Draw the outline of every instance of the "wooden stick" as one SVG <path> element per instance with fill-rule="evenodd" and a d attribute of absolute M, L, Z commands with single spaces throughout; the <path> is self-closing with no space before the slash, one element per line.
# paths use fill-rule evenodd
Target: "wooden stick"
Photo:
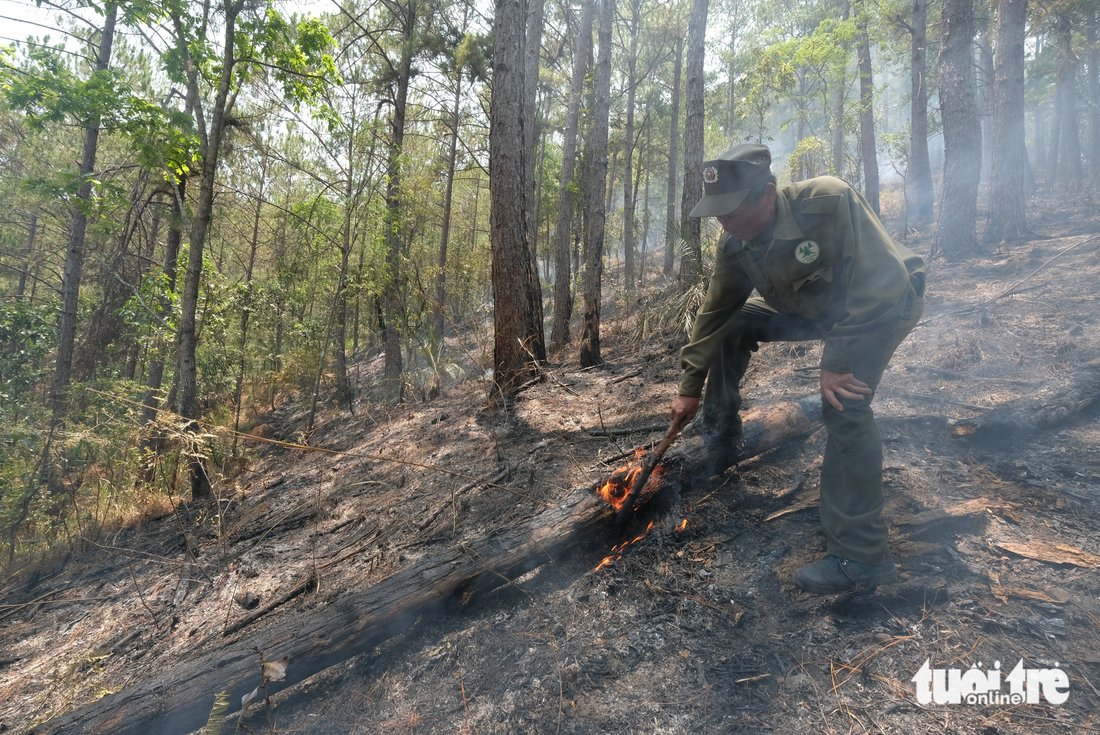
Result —
<path fill-rule="evenodd" d="M 654 469 L 674 441 L 679 432 L 680 426 L 674 423 L 670 425 L 665 437 L 661 443 L 648 459 L 635 480 L 616 516 L 616 526 L 623 526 L 633 515 L 635 501 L 652 474 Z"/>

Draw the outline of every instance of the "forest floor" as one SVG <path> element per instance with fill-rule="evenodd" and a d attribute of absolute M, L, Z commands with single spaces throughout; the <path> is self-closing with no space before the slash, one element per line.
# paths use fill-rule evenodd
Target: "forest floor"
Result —
<path fill-rule="evenodd" d="M 650 532 L 597 569 L 611 547 L 548 560 L 546 568 L 455 614 L 422 617 L 377 647 L 280 691 L 240 722 L 254 733 L 961 733 L 1100 732 L 1100 502 L 1100 413 L 1093 407 L 1050 429 L 981 447 L 950 435 L 951 423 L 1081 373 L 1100 351 L 1100 212 L 1090 200 L 1037 201 L 1030 220 L 1042 239 L 1002 246 L 961 264 L 932 262 L 924 319 L 896 354 L 874 401 L 885 446 L 887 509 L 899 581 L 875 590 L 833 597 L 803 593 L 793 583 L 793 572 L 825 549 L 815 502 L 825 433 L 806 435 L 692 488 Z M 606 310 L 603 369 L 580 370 L 572 350 L 551 360 L 546 380 L 524 390 L 507 410 L 487 410 L 485 384 L 469 380 L 383 415 L 362 397 L 355 413 L 327 408 L 308 442 L 347 454 L 325 454 L 263 444 L 215 503 L 180 504 L 174 513 L 123 530 L 87 551 L 7 577 L 0 594 L 0 732 L 29 733 L 38 722 L 143 681 L 231 642 L 259 638 L 267 626 L 298 626 L 341 597 L 365 589 L 444 548 L 475 555 L 496 536 L 611 474 L 625 453 L 661 438 L 679 376 L 680 337 L 669 331 L 640 335 L 643 306 L 619 301 Z M 1026 669 L 1061 669 L 1070 681 L 1064 702 L 921 704 L 914 679 L 927 660 L 934 669 L 1000 670 L 1003 682 L 1020 660 Z M 743 391 L 749 406 L 815 393 L 820 344 L 765 344 L 754 359 Z M 304 402 L 288 402 L 258 421 L 257 434 L 300 442 Z M 221 633 L 255 596 L 262 607 L 313 575 L 320 582 L 227 638 Z M 428 469 L 365 458 L 382 455 L 498 482 L 488 487 Z M 592 436 L 599 427 L 650 429 L 622 437 Z M 927 257 L 931 237 L 915 234 L 904 242 Z M 483 353 L 469 344 L 450 348 L 456 360 Z M 360 365 L 364 385 L 381 364 L 377 357 Z"/>

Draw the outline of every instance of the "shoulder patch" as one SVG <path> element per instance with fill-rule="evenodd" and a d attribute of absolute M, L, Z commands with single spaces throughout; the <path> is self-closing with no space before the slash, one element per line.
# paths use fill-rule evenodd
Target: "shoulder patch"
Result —
<path fill-rule="evenodd" d="M 803 200 L 800 208 L 803 213 L 818 214 L 830 214 L 836 212 L 839 204 L 840 195 L 825 195 L 812 197 Z"/>

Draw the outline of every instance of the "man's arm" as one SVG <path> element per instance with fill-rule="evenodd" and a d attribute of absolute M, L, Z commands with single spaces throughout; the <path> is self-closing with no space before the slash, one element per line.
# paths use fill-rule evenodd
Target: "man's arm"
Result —
<path fill-rule="evenodd" d="M 715 266 L 704 302 L 694 322 L 691 340 L 681 351 L 681 363 L 684 373 L 679 390 L 681 396 L 700 397 L 710 367 L 716 359 L 734 317 L 744 304 L 753 289 L 752 283 L 733 258 L 725 254 L 725 244 L 719 246 Z"/>

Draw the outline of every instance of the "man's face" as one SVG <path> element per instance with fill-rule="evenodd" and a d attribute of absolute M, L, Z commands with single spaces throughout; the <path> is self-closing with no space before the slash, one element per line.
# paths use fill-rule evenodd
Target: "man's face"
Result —
<path fill-rule="evenodd" d="M 746 200 L 733 211 L 716 218 L 726 233 L 745 241 L 750 241 L 757 237 L 767 224 L 775 218 L 775 206 L 776 188 L 774 184 L 768 183 L 765 188 L 764 194 L 757 203 L 753 204 Z"/>

